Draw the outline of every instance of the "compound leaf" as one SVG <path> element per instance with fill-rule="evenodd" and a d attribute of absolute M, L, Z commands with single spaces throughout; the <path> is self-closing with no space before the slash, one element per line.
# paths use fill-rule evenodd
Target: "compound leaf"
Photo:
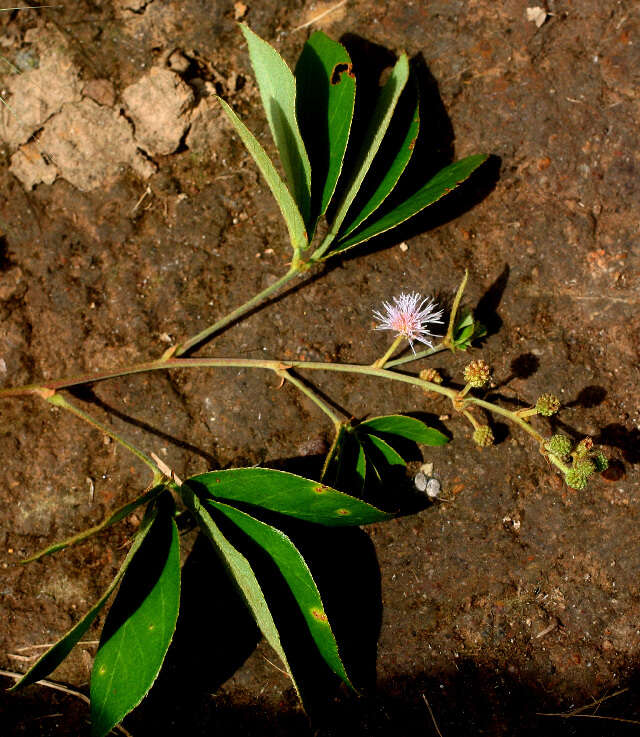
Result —
<path fill-rule="evenodd" d="M 290 538 L 281 531 L 231 506 L 210 499 L 207 504 L 222 513 L 267 552 L 277 566 L 294 596 L 317 647 L 328 666 L 347 684 L 351 684 L 339 654 L 338 646 L 329 623 L 320 594 L 306 562 Z"/>
<path fill-rule="evenodd" d="M 87 614 L 49 650 L 43 654 L 40 658 L 29 670 L 10 690 L 14 690 L 31 684 L 49 675 L 67 656 L 89 628 L 100 612 L 102 608 L 117 587 L 146 537 L 155 519 L 157 511 L 155 505 L 150 505 L 136 534 L 130 549 L 114 579 L 103 595 Z"/>
<path fill-rule="evenodd" d="M 290 69 L 275 49 L 257 35 L 245 24 L 241 24 L 241 28 L 248 45 L 250 59 L 260 91 L 263 105 L 273 138 L 277 147 L 288 184 L 305 223 L 309 222 L 310 211 L 311 171 L 309 160 L 300 132 L 296 116 L 296 81 Z"/>
<path fill-rule="evenodd" d="M 352 122 L 355 99 L 356 84 L 349 55 L 344 47 L 320 31 L 311 34 L 303 49 L 295 70 L 297 97 L 296 103 L 298 120 L 311 163 L 312 175 L 312 223 L 325 212 L 334 192 L 342 167 Z"/>
<path fill-rule="evenodd" d="M 325 485 L 287 472 L 261 468 L 242 468 L 209 472 L 191 477 L 189 481 L 193 488 L 217 500 L 226 500 L 247 503 L 296 518 L 328 526 L 352 526 L 388 520 L 392 516 L 369 504 Z"/>
<path fill-rule="evenodd" d="M 372 224 L 349 237 L 338 242 L 325 258 L 353 247 L 395 227 L 434 203 L 454 189 L 468 178 L 488 157 L 483 154 L 471 156 L 449 165 L 439 172 L 419 190 L 413 195 Z"/>
<path fill-rule="evenodd" d="M 223 99 L 218 99 L 225 113 L 235 128 L 245 146 L 258 166 L 278 204 L 288 229 L 291 243 L 294 251 L 298 252 L 308 245 L 307 231 L 299 209 L 290 192 L 281 178 L 271 160 L 266 153 L 263 147 L 230 107 Z"/>

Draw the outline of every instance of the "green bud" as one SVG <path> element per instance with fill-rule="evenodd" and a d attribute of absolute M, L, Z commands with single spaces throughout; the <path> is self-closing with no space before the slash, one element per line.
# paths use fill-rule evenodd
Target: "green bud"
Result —
<path fill-rule="evenodd" d="M 486 384 L 489 378 L 490 372 L 490 368 L 487 363 L 482 360 L 478 360 L 472 362 L 465 367 L 464 372 L 464 380 L 473 387 L 479 388 Z"/>
<path fill-rule="evenodd" d="M 481 447 L 487 447 L 493 445 L 494 441 L 494 437 L 491 429 L 488 425 L 483 425 L 476 428 L 473 434 L 473 439 L 476 444 Z"/>
<path fill-rule="evenodd" d="M 571 450 L 571 441 L 567 436 L 560 434 L 554 434 L 545 444 L 545 449 L 557 457 L 561 459 L 568 455 Z"/>
<path fill-rule="evenodd" d="M 588 454 L 593 448 L 593 441 L 591 437 L 586 437 L 578 443 L 574 449 L 572 455 L 577 459 L 582 458 L 586 458 Z"/>
<path fill-rule="evenodd" d="M 601 450 L 597 450 L 591 455 L 591 459 L 595 466 L 595 470 L 598 472 L 603 472 L 609 467 L 609 463 L 607 458 Z"/>
<path fill-rule="evenodd" d="M 583 490 L 587 485 L 587 477 L 577 469 L 574 466 L 567 471 L 565 475 L 565 481 L 569 487 L 578 490 Z"/>
<path fill-rule="evenodd" d="M 560 400 L 554 395 L 547 393 L 540 396 L 537 401 L 535 407 L 538 414 L 545 416 L 551 416 L 558 412 L 560 408 Z"/>

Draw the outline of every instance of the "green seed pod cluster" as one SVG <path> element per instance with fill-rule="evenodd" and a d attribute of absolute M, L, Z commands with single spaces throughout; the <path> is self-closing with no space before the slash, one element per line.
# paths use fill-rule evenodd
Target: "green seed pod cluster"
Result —
<path fill-rule="evenodd" d="M 537 413 L 544 416 L 551 416 L 557 413 L 560 408 L 560 401 L 556 396 L 548 393 L 544 393 L 538 398 L 535 407 Z"/>
<path fill-rule="evenodd" d="M 544 448 L 558 458 L 562 459 L 570 454 L 571 450 L 571 441 L 569 437 L 561 434 L 554 434 L 545 444 Z"/>
<path fill-rule="evenodd" d="M 584 474 L 579 472 L 579 470 L 572 466 L 565 475 L 565 481 L 569 487 L 579 491 L 584 489 L 587 485 L 587 478 Z"/>
<path fill-rule="evenodd" d="M 488 381 L 490 374 L 490 368 L 487 363 L 482 360 L 476 360 L 467 365 L 464 370 L 464 376 L 465 382 L 473 387 L 478 388 L 484 386 Z"/>
<path fill-rule="evenodd" d="M 475 429 L 473 435 L 473 439 L 476 444 L 480 447 L 487 447 L 493 445 L 494 441 L 494 436 L 492 431 L 490 427 L 486 425 L 482 425 Z"/>

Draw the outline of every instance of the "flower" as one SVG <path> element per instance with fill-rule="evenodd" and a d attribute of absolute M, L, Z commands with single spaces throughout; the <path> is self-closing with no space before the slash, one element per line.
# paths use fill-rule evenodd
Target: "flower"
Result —
<path fill-rule="evenodd" d="M 428 328 L 429 323 L 442 323 L 443 310 L 437 310 L 437 305 L 434 300 L 422 297 L 418 292 L 412 293 L 403 293 L 393 299 L 393 304 L 383 301 L 383 310 L 374 310 L 373 315 L 379 323 L 375 330 L 391 330 L 406 338 L 414 351 L 413 342 L 418 340 L 430 347 L 434 347 L 428 337 L 436 337 Z"/>

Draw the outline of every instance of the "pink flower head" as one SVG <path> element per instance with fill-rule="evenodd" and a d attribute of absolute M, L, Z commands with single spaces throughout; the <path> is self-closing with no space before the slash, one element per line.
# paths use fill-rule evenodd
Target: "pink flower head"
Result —
<path fill-rule="evenodd" d="M 411 347 L 415 354 L 414 341 L 419 341 L 433 348 L 433 344 L 428 338 L 437 335 L 430 331 L 428 327 L 430 323 L 442 323 L 443 310 L 437 310 L 437 305 L 434 300 L 422 297 L 418 292 L 412 293 L 403 293 L 393 299 L 393 304 L 383 301 L 383 311 L 373 310 L 374 317 L 380 322 L 375 330 L 391 330 L 404 337 L 408 340 Z"/>

